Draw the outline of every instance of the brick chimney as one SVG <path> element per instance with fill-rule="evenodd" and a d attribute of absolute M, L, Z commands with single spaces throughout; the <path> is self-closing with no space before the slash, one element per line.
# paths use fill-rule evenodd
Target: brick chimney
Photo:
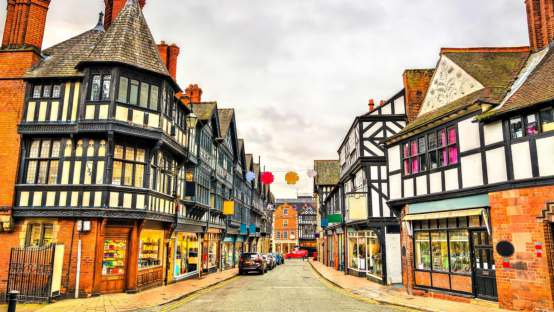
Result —
<path fill-rule="evenodd" d="M 531 49 L 534 51 L 538 51 L 543 49 L 549 45 L 554 39 L 554 0 L 525 0 L 528 22 L 528 29 Z"/>
<path fill-rule="evenodd" d="M 43 40 L 47 13 L 49 8 L 50 0 L 7 0 L 7 7 L 6 20 L 2 43 L 2 48 L 17 48 L 34 47 L 41 51 Z"/>
<path fill-rule="evenodd" d="M 373 111 L 374 109 L 374 100 L 372 99 L 370 99 L 368 103 L 368 105 L 369 111 Z"/>
<path fill-rule="evenodd" d="M 104 26 L 106 30 L 109 28 L 112 23 L 117 17 L 125 5 L 128 0 L 104 0 L 105 4 L 105 9 Z M 138 0 L 139 4 L 140 4 L 141 8 L 144 8 L 146 1 L 147 0 Z"/>
<path fill-rule="evenodd" d="M 434 70 L 432 69 L 417 69 L 413 70 L 406 70 L 403 75 L 406 109 L 406 113 L 408 118 L 408 122 L 411 122 L 417 118 L 433 76 Z"/>
<path fill-rule="evenodd" d="M 185 96 L 187 96 L 189 98 L 192 103 L 201 103 L 201 97 L 203 92 L 201 88 L 196 84 L 190 84 L 185 91 Z"/>
<path fill-rule="evenodd" d="M 157 45 L 160 56 L 172 78 L 176 81 L 177 67 L 178 57 L 180 53 L 180 49 L 177 45 L 173 44 L 169 45 L 163 41 Z"/>

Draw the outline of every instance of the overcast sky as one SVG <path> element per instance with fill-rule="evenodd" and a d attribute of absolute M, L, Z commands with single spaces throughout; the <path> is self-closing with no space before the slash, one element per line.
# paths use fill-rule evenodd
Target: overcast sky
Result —
<path fill-rule="evenodd" d="M 177 79 L 184 89 L 189 83 L 198 83 L 204 91 L 204 100 L 217 100 L 220 107 L 233 107 L 237 111 L 239 136 L 245 139 L 247 152 L 260 155 L 267 170 L 279 171 L 272 189 L 278 198 L 293 197 L 298 193 L 311 193 L 312 185 L 306 174 L 307 169 L 313 167 L 313 160 L 338 158 L 336 151 L 354 117 L 367 111 L 368 98 L 385 99 L 402 89 L 402 73 L 405 69 L 435 67 L 440 47 L 528 45 L 524 0 L 218 0 L 148 0 L 144 12 L 156 40 L 177 44 L 181 49 Z M 44 48 L 94 27 L 98 12 L 103 10 L 103 0 L 53 0 L 50 5 Z M 302 180 L 295 186 L 287 186 L 283 177 L 287 170 L 297 170 Z M 6 0 L 1 0 L 0 20 L 4 21 Z"/>

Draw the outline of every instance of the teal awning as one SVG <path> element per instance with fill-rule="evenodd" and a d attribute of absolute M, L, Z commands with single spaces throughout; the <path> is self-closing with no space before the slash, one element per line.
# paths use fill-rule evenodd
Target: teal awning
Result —
<path fill-rule="evenodd" d="M 456 210 L 474 208 L 485 208 L 490 206 L 489 201 L 489 197 L 487 193 L 482 195 L 477 195 L 458 198 L 448 199 L 429 202 L 410 204 L 409 203 L 408 208 L 409 214 L 414 214 L 436 212 Z"/>

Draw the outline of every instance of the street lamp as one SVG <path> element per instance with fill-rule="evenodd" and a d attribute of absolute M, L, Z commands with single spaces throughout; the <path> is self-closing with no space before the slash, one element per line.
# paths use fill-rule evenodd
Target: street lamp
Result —
<path fill-rule="evenodd" d="M 189 131 L 192 129 L 194 129 L 196 126 L 198 121 L 198 117 L 197 117 L 192 110 L 192 102 L 191 105 L 190 103 L 191 111 L 186 117 L 186 126 Z"/>

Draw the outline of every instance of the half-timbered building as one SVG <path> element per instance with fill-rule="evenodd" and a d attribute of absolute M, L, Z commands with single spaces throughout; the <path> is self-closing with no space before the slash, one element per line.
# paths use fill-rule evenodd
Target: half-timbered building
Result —
<path fill-rule="evenodd" d="M 551 257 L 552 245 L 552 203 L 554 197 L 552 156 L 554 152 L 553 117 L 553 101 L 554 58 L 548 36 L 536 37 L 545 32 L 542 16 L 552 13 L 552 2 L 526 1 L 529 18 L 531 47 L 495 48 L 442 49 L 435 72 L 417 118 L 403 130 L 387 140 L 390 193 L 389 205 L 402 213 L 402 250 L 403 282 L 410 291 L 427 295 L 455 296 L 456 300 L 475 297 L 499 302 L 501 307 L 525 311 L 553 310 Z"/>
<path fill-rule="evenodd" d="M 310 256 L 317 251 L 316 239 L 315 235 L 317 226 L 317 213 L 313 204 L 313 200 L 312 196 L 298 196 L 298 202 L 296 202 L 299 211 L 298 216 L 298 232 L 299 246 L 300 248 L 308 251 Z"/>

